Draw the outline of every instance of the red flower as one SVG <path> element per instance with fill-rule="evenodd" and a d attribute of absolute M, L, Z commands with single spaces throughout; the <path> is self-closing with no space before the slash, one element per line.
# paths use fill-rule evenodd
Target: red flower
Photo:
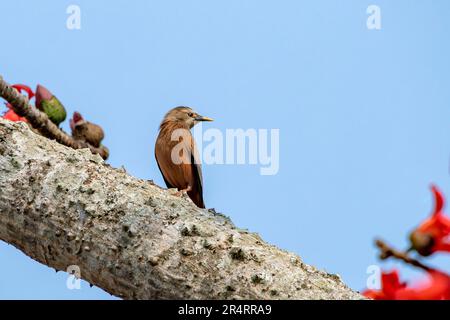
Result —
<path fill-rule="evenodd" d="M 410 234 L 410 238 L 412 246 L 418 253 L 424 256 L 427 256 L 439 251 L 450 252 L 450 218 L 444 215 L 443 210 L 445 200 L 441 192 L 437 188 L 436 186 L 432 186 L 432 190 L 435 200 L 435 208 L 431 217 L 426 220 L 415 230 Z"/>
<path fill-rule="evenodd" d="M 427 272 L 428 278 L 426 281 L 422 281 L 419 285 L 412 287 L 401 289 L 396 292 L 396 300 L 450 300 L 450 276 L 442 272 L 435 270 L 431 270 Z"/>
<path fill-rule="evenodd" d="M 25 85 L 21 84 L 17 84 L 10 86 L 14 88 L 21 93 L 23 91 L 25 91 L 27 94 L 30 101 L 35 95 L 31 88 Z"/>
<path fill-rule="evenodd" d="M 390 272 L 383 272 L 381 276 L 381 286 L 382 286 L 381 290 L 374 290 L 370 289 L 363 292 L 362 294 L 367 297 L 376 300 L 395 300 L 397 292 L 402 289 L 406 288 L 406 283 L 401 283 L 399 277 L 398 270 L 394 270 Z"/>
<path fill-rule="evenodd" d="M 25 117 L 21 117 L 16 114 L 9 103 L 6 103 L 6 105 L 9 110 L 6 111 L 2 117 L 5 119 L 16 122 L 20 121 L 24 122 L 28 122 L 26 118 Z M 27 94 L 30 101 L 35 95 L 31 88 L 25 85 L 20 84 L 12 85 L 13 89 L 14 88 L 20 93 L 24 90 Z"/>
<path fill-rule="evenodd" d="M 395 270 L 388 273 L 382 272 L 382 286 L 381 290 L 367 290 L 361 294 L 367 297 L 376 300 L 450 300 L 450 276 L 437 270 L 431 270 L 427 272 L 428 276 L 428 279 L 415 286 L 409 286 L 405 283 L 400 282 L 398 272 Z"/>
<path fill-rule="evenodd" d="M 18 116 L 12 109 L 8 109 L 3 115 L 2 118 L 15 122 L 20 122 L 18 121 L 27 122 L 27 119 L 23 117 Z M 10 108 L 10 107 L 7 103 L 7 107 Z"/>

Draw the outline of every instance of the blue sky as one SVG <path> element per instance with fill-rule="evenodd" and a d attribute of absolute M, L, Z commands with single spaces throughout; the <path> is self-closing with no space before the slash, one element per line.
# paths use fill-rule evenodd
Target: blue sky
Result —
<path fill-rule="evenodd" d="M 305 262 L 342 276 L 347 284 L 357 290 L 365 288 L 368 265 L 379 264 L 373 244 L 374 237 L 379 236 L 401 248 L 406 247 L 406 233 L 428 215 L 433 205 L 429 184 L 434 182 L 450 197 L 449 159 L 450 155 L 450 88 L 449 1 L 324 0 L 294 1 L 229 0 L 225 1 L 190 0 L 186 1 L 82 1 L 20 0 L 0 2 L 0 27 L 4 32 L 0 60 L 0 73 L 9 83 L 44 84 L 65 104 L 69 112 L 80 111 L 86 118 L 103 126 L 106 132 L 105 144 L 111 150 L 110 165 L 123 166 L 134 176 L 164 184 L 152 154 L 159 122 L 167 110 L 178 105 L 188 105 L 217 120 L 204 128 L 280 129 L 280 170 L 276 176 L 261 176 L 255 165 L 208 165 L 203 168 L 206 205 L 230 216 L 237 226 L 258 232 L 269 242 L 300 255 Z M 80 290 L 67 290 L 67 275 L 38 264 L 11 246 L 0 243 L 0 298 L 112 299 L 110 295 L 83 282 Z M 382 30 L 368 30 L 366 9 L 371 3 L 381 7 Z M 68 30 L 66 9 L 71 3 L 81 7 L 81 30 Z M 383 267 L 397 266 L 405 277 L 416 276 L 412 270 L 393 262 L 383 263 Z M 443 267 L 448 264 L 448 257 L 435 257 L 430 263 Z"/>

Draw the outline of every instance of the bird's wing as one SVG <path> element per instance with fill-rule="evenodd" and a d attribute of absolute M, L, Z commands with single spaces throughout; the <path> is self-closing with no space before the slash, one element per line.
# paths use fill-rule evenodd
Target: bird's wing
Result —
<path fill-rule="evenodd" d="M 195 181 L 194 185 L 192 185 L 193 190 L 196 190 L 196 195 L 198 203 L 196 204 L 200 207 L 203 208 L 205 207 L 203 199 L 203 181 L 201 163 L 200 157 L 194 139 L 192 139 L 192 143 L 191 144 L 192 148 L 191 159 L 192 172 L 194 177 L 193 181 Z"/>
<path fill-rule="evenodd" d="M 162 174 L 164 180 L 166 184 L 166 187 L 169 189 L 174 188 L 176 187 L 172 185 L 166 178 L 163 171 L 162 170 L 159 163 L 158 159 L 156 155 L 156 154 L 155 152 L 155 157 L 157 161 L 156 160 L 159 169 Z"/>
<path fill-rule="evenodd" d="M 191 190 L 187 192 L 189 196 L 196 205 L 201 208 L 205 208 L 203 197 L 203 190 L 202 175 L 201 164 L 199 154 L 194 139 L 189 130 L 187 135 L 183 136 L 183 150 L 188 152 L 183 152 L 182 158 L 183 164 L 180 165 L 185 183 L 191 187 Z"/>
<path fill-rule="evenodd" d="M 191 189 L 188 193 L 189 196 L 198 207 L 204 208 L 202 182 L 201 164 L 197 149 L 193 138 L 189 131 L 187 130 L 180 141 L 170 141 L 168 136 L 162 135 L 158 137 L 155 152 L 155 156 L 160 170 L 168 188 L 178 188 L 179 190 L 186 189 L 189 185 Z M 172 161 L 172 152 L 175 147 L 179 150 L 182 150 L 179 155 L 180 157 L 179 161 L 182 162 L 177 164 Z"/>
<path fill-rule="evenodd" d="M 159 169 L 161 173 L 166 184 L 167 188 L 176 188 L 176 186 L 170 182 L 168 176 L 167 177 L 168 171 L 169 173 L 171 169 L 168 163 L 166 163 L 167 159 L 165 159 L 163 150 L 164 146 L 160 145 L 159 144 L 159 137 L 155 148 L 155 158 Z"/>

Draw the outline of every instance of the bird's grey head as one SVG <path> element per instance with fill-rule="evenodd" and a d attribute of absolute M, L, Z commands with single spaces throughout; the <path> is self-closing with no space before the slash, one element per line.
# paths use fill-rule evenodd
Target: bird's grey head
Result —
<path fill-rule="evenodd" d="M 184 106 L 180 106 L 172 109 L 165 115 L 162 125 L 165 123 L 173 123 L 175 122 L 183 124 L 190 129 L 198 123 L 202 121 L 213 121 L 213 119 L 206 117 L 200 115 L 191 108 Z"/>

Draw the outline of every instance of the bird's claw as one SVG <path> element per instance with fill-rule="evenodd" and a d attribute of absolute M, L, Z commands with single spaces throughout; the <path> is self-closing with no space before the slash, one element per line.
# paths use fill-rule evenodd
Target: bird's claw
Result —
<path fill-rule="evenodd" d="M 189 197 L 188 194 L 188 193 L 191 189 L 189 186 L 188 188 L 176 191 L 173 195 L 179 197 Z"/>
<path fill-rule="evenodd" d="M 182 191 L 176 191 L 173 195 L 177 197 L 183 197 L 183 195 L 187 194 L 183 191 L 185 190 L 180 190 Z"/>

